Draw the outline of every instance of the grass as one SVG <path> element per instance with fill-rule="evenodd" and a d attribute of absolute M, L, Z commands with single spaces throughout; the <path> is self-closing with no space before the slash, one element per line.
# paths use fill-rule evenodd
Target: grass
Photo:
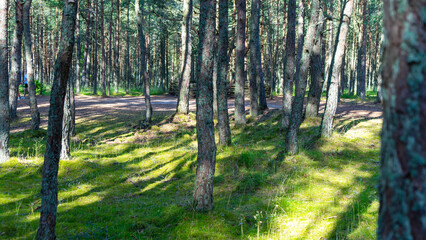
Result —
<path fill-rule="evenodd" d="M 320 119 L 316 118 L 308 119 L 302 124 L 300 138 L 301 153 L 294 156 L 287 156 L 283 153 L 285 136 L 279 126 L 280 115 L 272 111 L 268 116 L 257 121 L 253 119 L 246 127 L 232 127 L 233 145 L 229 147 L 218 147 L 214 194 L 214 210 L 208 213 L 197 213 L 192 210 L 191 201 L 196 167 L 197 147 L 194 115 L 177 117 L 174 121 L 168 114 L 155 115 L 153 126 L 146 130 L 136 129 L 134 123 L 139 120 L 140 112 L 133 115 L 92 117 L 80 120 L 77 124 L 77 135 L 72 139 L 72 160 L 60 162 L 58 181 L 59 197 L 58 214 L 56 231 L 59 239 L 375 239 L 378 204 L 375 185 L 377 181 L 381 120 L 371 120 L 354 123 L 338 122 L 346 131 L 336 131 L 331 139 L 318 139 Z M 45 145 L 45 130 L 29 131 L 12 134 L 10 140 L 12 160 L 0 166 L 0 239 L 32 239 L 37 231 L 39 215 L 41 170 Z"/>

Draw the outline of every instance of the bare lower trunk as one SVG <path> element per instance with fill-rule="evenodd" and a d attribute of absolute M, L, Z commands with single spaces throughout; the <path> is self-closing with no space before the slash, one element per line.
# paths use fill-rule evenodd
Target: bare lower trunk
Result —
<path fill-rule="evenodd" d="M 236 46 L 235 69 L 236 80 L 235 83 L 235 124 L 240 125 L 245 124 L 246 121 L 245 118 L 244 91 L 246 75 L 245 68 L 245 42 L 246 8 L 246 4 L 245 0 L 235 0 L 235 3 L 237 11 L 237 25 Z"/>
<path fill-rule="evenodd" d="M 9 113 L 10 109 L 9 102 L 9 85 L 8 62 L 8 19 L 7 21 L 8 13 L 8 1 L 0 1 L 0 164 L 6 162 L 9 158 L 9 130 L 10 132 Z"/>
<path fill-rule="evenodd" d="M 15 1 L 15 22 L 16 20 L 15 26 L 13 42 L 12 51 L 12 58 L 11 75 L 9 81 L 9 94 L 10 112 L 10 116 L 12 119 L 17 117 L 18 94 L 20 81 L 21 81 L 21 74 L 22 52 L 22 44 L 23 22 L 23 4 L 22 0 Z"/>

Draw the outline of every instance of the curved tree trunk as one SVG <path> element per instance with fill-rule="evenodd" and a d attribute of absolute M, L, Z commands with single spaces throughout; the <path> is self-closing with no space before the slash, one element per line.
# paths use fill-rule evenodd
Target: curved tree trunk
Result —
<path fill-rule="evenodd" d="M 22 45 L 23 23 L 23 0 L 17 0 L 15 3 L 15 26 L 13 42 L 12 51 L 12 58 L 11 75 L 9 81 L 9 93 L 10 113 L 10 117 L 13 119 L 17 117 L 18 94 L 21 75 L 22 53 Z"/>
<path fill-rule="evenodd" d="M 314 43 L 317 24 L 319 13 L 319 0 L 313 0 L 311 3 L 311 11 L 309 24 L 303 46 L 303 51 L 300 60 L 299 64 L 300 68 L 299 74 L 296 73 L 295 89 L 296 95 L 292 105 L 292 109 L 289 127 L 286 136 L 286 149 L 288 153 L 293 154 L 298 153 L 298 140 L 297 136 L 301 122 L 302 122 L 303 105 L 305 96 L 306 88 L 311 56 Z"/>
<path fill-rule="evenodd" d="M 218 57 L 217 84 L 218 117 L 218 121 L 219 145 L 231 145 L 231 133 L 230 129 L 228 112 L 227 93 L 227 76 L 229 64 L 228 51 L 229 40 L 228 39 L 228 0 L 219 0 L 219 29 L 218 48 L 219 52 Z"/>
<path fill-rule="evenodd" d="M 146 49 L 146 43 L 145 36 L 143 30 L 143 21 L 142 14 L 139 3 L 139 0 L 136 0 L 135 9 L 138 27 L 138 34 L 140 46 L 140 52 L 141 50 L 140 57 L 141 71 L 143 79 L 144 86 L 143 88 L 143 92 L 145 99 L 146 110 L 145 115 L 145 119 L 147 123 L 151 123 L 152 113 L 152 107 L 150 97 L 150 80 L 149 76 L 147 72 L 146 59 L 147 50 Z M 141 5 L 143 6 L 143 1 Z"/>
<path fill-rule="evenodd" d="M 384 24 L 386 36 L 386 43 L 384 57 L 384 69 L 382 73 L 383 81 L 382 89 L 383 97 L 383 122 L 381 152 L 381 176 L 379 182 L 379 198 L 380 202 L 378 228 L 378 239 L 424 240 L 426 235 L 426 152 L 426 117 L 425 113 L 426 105 L 426 83 L 425 72 L 426 60 L 425 56 L 426 48 L 426 36 L 425 17 L 426 0 L 413 1 L 405 0 L 384 0 Z"/>
<path fill-rule="evenodd" d="M 199 32 L 200 39 L 198 48 L 199 54 L 197 68 L 197 112 L 196 116 L 197 120 L 197 129 L 198 151 L 195 187 L 193 199 L 196 211 L 208 211 L 213 209 L 213 182 L 215 170 L 216 156 L 216 148 L 214 134 L 213 109 L 213 84 L 212 80 L 214 63 L 213 58 L 215 44 L 216 10 L 216 0 L 201 0 Z"/>
<path fill-rule="evenodd" d="M 179 82 L 179 90 L 177 108 L 177 113 L 189 114 L 189 87 L 191 78 L 192 48 L 192 39 L 191 35 L 193 4 L 192 0 L 184 0 L 183 9 L 184 16 L 182 26 L 182 31 L 181 62 L 181 72 Z"/>
<path fill-rule="evenodd" d="M 42 175 L 42 188 L 41 192 L 42 196 L 40 220 L 37 235 L 37 240 L 52 239 L 56 239 L 55 232 L 57 207 L 58 201 L 58 182 L 57 178 L 61 148 L 62 126 L 64 101 L 67 83 L 69 79 L 69 75 L 72 62 L 72 55 L 74 43 L 74 36 L 76 24 L 76 16 L 78 0 L 64 2 L 62 22 L 60 46 L 58 56 L 55 65 L 54 79 L 51 92 L 47 137 L 46 152 L 44 157 L 44 161 Z"/>
<path fill-rule="evenodd" d="M 283 58 L 284 60 L 284 66 L 283 97 L 283 117 L 282 124 L 283 128 L 287 128 L 289 124 L 290 120 L 291 111 L 292 95 L 292 91 L 294 78 L 295 62 L 295 56 L 296 22 L 296 0 L 289 0 L 288 6 L 288 10 L 287 14 L 288 24 L 286 40 L 286 45 Z"/>
<path fill-rule="evenodd" d="M 350 0 L 345 3 L 343 13 L 337 34 L 336 39 L 336 45 L 330 67 L 330 73 L 328 77 L 329 86 L 328 86 L 326 107 L 325 112 L 322 119 L 321 130 L 321 137 L 331 137 L 332 133 L 333 127 L 334 116 L 336 112 L 338 101 L 338 93 L 339 75 L 341 71 L 345 49 L 346 41 L 347 34 L 349 29 L 350 20 L 352 13 L 354 2 L 354 0 Z"/>
<path fill-rule="evenodd" d="M 23 22 L 25 42 L 26 69 L 27 73 L 28 84 L 29 98 L 32 122 L 31 123 L 31 129 L 35 130 L 39 130 L 40 120 L 40 115 L 37 104 L 35 84 L 34 77 L 33 67 L 32 46 L 31 30 L 30 13 L 31 6 L 32 0 L 26 0 L 23 7 Z"/>
<path fill-rule="evenodd" d="M 8 18 L 8 0 L 4 1 L 0 1 L 0 163 L 6 162 L 9 158 L 9 134 L 10 130 L 9 115 L 10 108 L 9 103 L 9 85 L 8 62 Z"/>
<path fill-rule="evenodd" d="M 236 47 L 235 70 L 236 79 L 235 84 L 235 124 L 241 125 L 246 123 L 245 116 L 244 93 L 245 81 L 246 77 L 245 66 L 245 40 L 246 30 L 245 32 L 246 24 L 246 4 L 245 0 L 235 0 L 235 3 L 237 11 L 237 24 Z"/>

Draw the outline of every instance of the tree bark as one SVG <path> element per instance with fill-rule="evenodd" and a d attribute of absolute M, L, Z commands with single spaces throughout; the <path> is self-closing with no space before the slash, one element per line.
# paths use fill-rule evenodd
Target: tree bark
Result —
<path fill-rule="evenodd" d="M 0 164 L 6 162 L 9 158 L 9 144 L 10 122 L 9 90 L 8 55 L 8 0 L 4 1 L 0 1 Z"/>
<path fill-rule="evenodd" d="M 94 63 L 93 70 L 93 95 L 97 96 L 98 77 L 98 39 L 99 23 L 98 4 L 98 0 L 93 0 L 95 11 L 95 36 L 93 44 L 94 44 L 93 59 Z"/>
<path fill-rule="evenodd" d="M 313 0 L 311 3 L 311 9 L 309 25 L 307 31 L 303 46 L 303 51 L 300 60 L 298 64 L 300 68 L 299 74 L 296 73 L 295 89 L 296 95 L 292 105 L 292 109 L 289 127 L 286 136 L 286 149 L 288 153 L 292 154 L 296 154 L 298 151 L 298 140 L 297 136 L 302 119 L 303 107 L 304 100 L 306 89 L 308 74 L 310 63 L 311 56 L 314 43 L 317 24 L 319 13 L 319 0 Z"/>
<path fill-rule="evenodd" d="M 249 80 L 250 94 L 250 115 L 253 117 L 257 117 L 260 111 L 259 100 L 259 96 L 257 76 L 258 76 L 257 70 L 257 44 L 260 45 L 259 40 L 259 28 L 260 8 L 258 0 L 252 0 L 251 13 L 251 21 L 250 44 L 250 76 Z"/>
<path fill-rule="evenodd" d="M 426 117 L 425 113 L 426 105 L 426 83 L 425 72 L 426 60 L 425 56 L 426 48 L 426 31 L 424 13 L 426 6 L 426 0 L 411 1 L 405 0 L 398 1 L 392 0 L 385 0 L 384 5 L 384 25 L 386 37 L 385 45 L 383 79 L 383 123 L 381 151 L 381 161 L 379 187 L 379 198 L 380 202 L 378 228 L 378 239 L 424 240 L 426 233 L 426 134 Z"/>
<path fill-rule="evenodd" d="M 86 40 L 84 52 L 83 71 L 82 76 L 83 74 L 83 85 L 87 85 L 89 81 L 90 75 L 90 61 L 91 37 L 91 27 L 92 23 L 91 18 L 91 14 L 90 14 L 92 10 L 90 8 L 91 5 L 90 0 L 87 0 L 87 5 L 86 12 L 87 10 L 86 21 Z M 81 92 L 76 92 L 79 93 Z"/>
<path fill-rule="evenodd" d="M 181 64 L 179 84 L 179 89 L 177 109 L 177 113 L 189 114 L 189 85 L 191 80 L 192 46 L 192 41 L 191 32 L 192 24 L 193 0 L 184 0 L 183 9 L 183 14 L 184 14 L 182 26 L 182 33 L 181 40 L 182 38 L 181 55 Z"/>
<path fill-rule="evenodd" d="M 15 26 L 13 42 L 12 50 L 11 77 L 10 75 L 9 85 L 10 89 L 9 90 L 10 115 L 10 117 L 13 119 L 17 118 L 17 114 L 18 96 L 19 86 L 21 79 L 21 74 L 22 52 L 22 44 L 23 22 L 23 0 L 16 0 L 15 3 Z"/>
<path fill-rule="evenodd" d="M 152 114 L 152 107 L 150 97 L 150 80 L 149 76 L 147 72 L 147 68 L 146 63 L 147 63 L 146 58 L 147 51 L 146 46 L 146 42 L 144 33 L 143 28 L 143 23 L 142 12 L 140 8 L 139 1 L 140 0 L 136 0 L 135 9 L 138 27 L 138 33 L 140 48 L 140 59 L 141 71 L 144 84 L 143 91 L 143 92 L 145 99 L 146 110 L 145 115 L 145 120 L 148 124 L 149 123 L 151 122 Z M 144 5 L 142 1 L 142 6 Z"/>
<path fill-rule="evenodd" d="M 354 0 L 348 0 L 344 5 L 344 10 L 340 22 L 339 27 L 336 38 L 336 45 L 330 67 L 330 73 L 328 77 L 329 86 L 328 86 L 326 107 L 325 112 L 322 119 L 321 130 L 321 137 L 331 137 L 332 133 L 333 127 L 334 116 L 336 112 L 338 101 L 338 84 L 339 76 L 341 69 L 345 50 L 346 40 L 353 8 Z"/>
<path fill-rule="evenodd" d="M 80 15 L 79 10 L 80 12 L 80 8 L 79 3 L 77 7 L 76 28 L 76 38 L 77 52 L 76 57 L 77 55 L 76 68 L 76 92 L 77 94 L 80 93 L 81 89 L 81 70 L 80 66 L 81 54 L 81 49 L 80 30 Z"/>
<path fill-rule="evenodd" d="M 228 0 L 219 0 L 219 27 L 218 50 L 219 51 L 218 58 L 217 83 L 218 118 L 219 138 L 219 145 L 231 145 L 231 133 L 230 129 L 228 112 L 227 93 L 228 89 L 227 82 L 227 75 L 229 66 L 228 49 L 229 44 L 228 35 Z"/>
<path fill-rule="evenodd" d="M 197 115 L 197 129 L 198 151 L 196 177 L 194 195 L 194 206 L 197 211 L 208 211 L 213 209 L 213 182 L 215 170 L 216 156 L 216 148 L 214 134 L 213 109 L 213 85 L 212 81 L 213 73 L 213 58 L 215 42 L 216 12 L 216 0 L 201 0 L 199 35 L 199 54 L 197 68 Z"/>
<path fill-rule="evenodd" d="M 100 15 L 101 19 L 100 21 L 101 23 L 101 39 L 102 57 L 102 96 L 105 97 L 106 95 L 106 59 L 105 44 L 105 40 L 104 21 L 104 0 L 101 0 L 101 11 Z"/>
<path fill-rule="evenodd" d="M 246 4 L 245 0 L 235 0 L 235 3 L 237 11 L 237 26 L 236 47 L 235 70 L 236 77 L 235 86 L 235 125 L 241 125 L 246 123 L 245 117 L 244 91 L 246 75 L 245 68 L 245 54 L 246 16 Z"/>
<path fill-rule="evenodd" d="M 38 130 L 40 123 L 40 115 L 37 104 L 35 84 L 34 77 L 33 67 L 32 46 L 31 29 L 30 16 L 30 12 L 32 0 L 26 0 L 23 7 L 23 22 L 25 42 L 25 47 L 26 65 L 28 84 L 29 98 L 31 114 L 31 130 Z"/>
<path fill-rule="evenodd" d="M 321 97 L 322 89 L 324 80 L 324 76 L 321 56 L 322 40 L 323 38 L 324 18 L 322 10 L 320 8 L 320 12 L 316 34 L 316 38 L 312 52 L 310 72 L 311 76 L 311 83 L 309 88 L 309 92 L 305 112 L 305 117 L 307 118 L 312 117 L 316 117 L 318 114 Z"/>
<path fill-rule="evenodd" d="M 282 124 L 283 128 L 287 128 L 289 124 L 290 120 L 292 99 L 293 93 L 293 87 L 295 64 L 295 52 L 296 30 L 296 0 L 289 0 L 288 7 L 287 17 L 288 21 L 287 27 L 286 45 L 284 53 L 283 51 L 284 66 L 284 70 L 283 93 L 283 117 Z"/>
<path fill-rule="evenodd" d="M 120 75 L 120 68 L 119 59 L 120 53 L 119 55 L 120 49 L 120 4 L 120 0 L 117 0 L 116 3 L 116 10 L 117 14 L 116 21 L 116 28 L 115 55 L 115 75 L 116 75 L 114 79 L 114 93 L 117 94 L 118 92 L 118 87 Z"/>
<path fill-rule="evenodd" d="M 366 54 L 367 34 L 367 18 L 366 20 L 367 12 L 367 1 L 363 0 L 363 11 L 362 38 L 361 47 L 359 50 L 359 73 L 358 78 L 359 86 L 359 90 L 362 101 L 366 100 L 365 99 L 366 93 Z"/>
<path fill-rule="evenodd" d="M 61 148 L 60 159 L 65 160 L 69 160 L 71 156 L 70 153 L 70 140 L 71 134 L 72 116 L 71 95 L 72 95 L 71 91 L 73 91 L 72 74 L 72 68 L 71 66 L 69 77 L 69 79 L 67 83 L 64 104 L 63 111 L 62 132 Z"/>
<path fill-rule="evenodd" d="M 70 69 L 72 62 L 72 55 L 74 43 L 74 35 L 76 24 L 76 16 L 78 0 L 70 1 L 64 1 L 62 23 L 60 45 L 58 56 L 56 60 L 55 67 L 54 79 L 52 87 L 50 102 L 47 136 L 47 141 L 42 174 L 42 188 L 41 193 L 42 195 L 40 221 L 37 233 L 37 239 L 56 239 L 55 232 L 57 207 L 58 201 L 58 182 L 57 178 L 59 163 L 61 148 L 62 126 L 63 116 L 64 99 L 66 91 L 67 82 L 69 78 Z"/>

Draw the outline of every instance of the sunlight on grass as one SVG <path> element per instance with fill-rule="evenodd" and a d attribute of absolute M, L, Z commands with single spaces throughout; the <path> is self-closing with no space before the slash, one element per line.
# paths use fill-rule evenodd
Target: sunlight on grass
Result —
<path fill-rule="evenodd" d="M 371 120 L 337 124 L 346 124 L 345 131 L 336 131 L 331 139 L 318 139 L 320 118 L 307 119 L 302 126 L 300 136 L 301 153 L 295 156 L 284 156 L 284 131 L 279 126 L 280 115 L 274 111 L 269 117 L 258 121 L 253 118 L 247 126 L 232 129 L 233 146 L 218 147 L 214 195 L 214 210 L 206 214 L 193 212 L 191 203 L 196 165 L 197 149 L 194 115 L 187 117 L 177 116 L 174 121 L 167 115 L 154 116 L 154 125 L 149 129 L 139 129 L 132 127 L 140 115 L 103 118 L 89 118 L 78 122 L 77 134 L 72 143 L 72 159 L 60 162 L 58 181 L 59 196 L 57 234 L 59 239 L 223 239 L 375 239 L 378 205 L 375 186 L 377 176 L 380 145 L 379 134 L 382 120 Z M 41 170 L 44 152 L 45 130 L 16 133 L 11 135 L 11 148 L 12 160 L 0 167 L 0 239 L 32 239 L 37 229 L 39 215 Z"/>

